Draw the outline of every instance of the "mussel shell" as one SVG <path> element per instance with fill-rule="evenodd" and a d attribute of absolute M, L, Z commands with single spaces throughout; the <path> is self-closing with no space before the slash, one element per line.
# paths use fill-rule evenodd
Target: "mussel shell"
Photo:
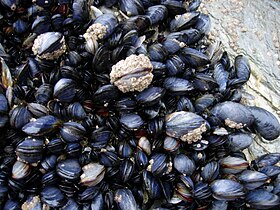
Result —
<path fill-rule="evenodd" d="M 135 210 L 139 209 L 136 203 L 136 201 L 132 193 L 129 189 L 118 189 L 115 193 L 114 199 L 117 204 L 118 208 L 118 209 L 123 210 L 131 209 Z"/>
<path fill-rule="evenodd" d="M 79 142 L 83 140 L 85 138 L 86 130 L 82 125 L 76 122 L 66 122 L 68 123 L 64 123 L 60 130 L 60 134 L 61 136 L 65 141 L 70 143 Z"/>
<path fill-rule="evenodd" d="M 43 153 L 42 155 L 44 143 L 43 140 L 39 139 L 31 138 L 27 138 L 17 146 L 16 151 L 17 156 L 21 159 L 20 160 L 24 161 L 28 163 L 36 163 L 42 159 Z"/>
<path fill-rule="evenodd" d="M 65 201 L 65 197 L 61 191 L 61 190 L 55 187 L 51 186 L 46 186 L 48 187 L 43 188 L 41 192 L 41 198 L 42 202 L 50 206 L 51 207 L 57 208 L 58 207 L 62 207 L 64 205 Z"/>
<path fill-rule="evenodd" d="M 182 154 L 177 154 L 179 155 L 176 155 L 173 161 L 174 167 L 177 171 L 185 175 L 191 176 L 195 170 L 196 167 L 194 161 L 188 158 L 186 155 Z"/>
<path fill-rule="evenodd" d="M 265 174 L 260 172 L 248 170 L 244 170 L 238 177 L 239 181 L 241 181 L 243 183 L 244 187 L 248 189 L 249 190 L 253 190 L 261 186 L 266 183 L 269 179 L 269 177 Z"/>
<path fill-rule="evenodd" d="M 201 173 L 201 175 L 204 180 L 204 181 L 209 182 L 214 181 L 219 175 L 219 170 L 220 168 L 218 163 L 213 161 L 214 162 L 209 162 L 209 163 L 205 165 Z"/>
<path fill-rule="evenodd" d="M 162 193 L 161 187 L 158 180 L 152 175 L 153 174 L 147 171 L 145 171 L 141 174 L 143 174 L 143 181 L 144 181 L 143 185 L 147 192 L 150 198 L 153 199 L 160 198 L 160 197 Z"/>
<path fill-rule="evenodd" d="M 119 3 L 119 7 L 122 12 L 123 12 L 128 16 L 133 16 L 137 15 L 145 13 L 144 12 L 144 8 L 142 2 L 143 1 L 137 0 L 120 0 Z"/>
<path fill-rule="evenodd" d="M 205 65 L 210 63 L 208 56 L 201 52 L 195 49 L 191 48 L 183 48 L 180 54 L 179 55 L 184 62 L 190 66 L 195 68 L 204 66 Z"/>
<path fill-rule="evenodd" d="M 81 180 L 80 183 L 85 186 L 90 187 L 97 185 L 100 181 L 101 182 L 104 177 L 105 172 L 105 168 L 104 166 L 97 163 L 90 163 L 82 167 L 83 173 L 80 177 Z"/>
<path fill-rule="evenodd" d="M 254 121 L 253 126 L 260 135 L 267 140 L 273 140 L 279 137 L 280 133 L 280 124 L 276 117 L 271 113 L 264 109 L 259 107 L 249 107 L 250 110 L 254 117 Z"/>
<path fill-rule="evenodd" d="M 47 115 L 48 114 L 48 110 L 45 106 L 38 103 L 28 103 L 27 108 L 34 116 L 38 117 L 42 117 Z"/>
<path fill-rule="evenodd" d="M 57 165 L 56 169 L 57 173 L 61 178 L 71 180 L 75 180 L 79 178 L 81 170 L 81 167 L 77 159 L 65 159 L 67 160 L 60 161 Z"/>
<path fill-rule="evenodd" d="M 226 200 L 228 201 L 235 200 L 235 199 L 243 197 L 245 194 L 244 187 L 239 183 L 231 180 L 225 179 L 218 179 L 220 180 L 216 180 L 210 184 L 213 193 L 212 195 L 215 199 L 220 200 Z"/>
<path fill-rule="evenodd" d="M 126 129 L 131 130 L 138 130 L 144 123 L 144 122 L 140 116 L 136 114 L 130 113 L 132 114 L 125 114 L 121 115 L 120 120 L 120 122 Z"/>
<path fill-rule="evenodd" d="M 2 94 L 0 94 L 0 113 L 3 114 L 7 114 L 9 108 L 7 98 Z"/>
<path fill-rule="evenodd" d="M 55 117 L 51 115 L 47 115 L 39 118 L 26 124 L 26 125 L 22 127 L 22 131 L 29 135 L 34 136 L 40 136 L 45 135 L 50 133 L 56 129 L 59 124 L 60 126 L 60 121 Z"/>
<path fill-rule="evenodd" d="M 31 170 L 31 167 L 27 164 L 23 162 L 19 161 L 16 161 L 13 166 L 12 171 L 12 177 L 15 179 L 21 179 L 26 177 L 30 174 Z"/>
<path fill-rule="evenodd" d="M 254 139 L 251 136 L 251 135 L 245 133 L 241 133 L 237 132 L 239 133 L 235 133 L 228 135 L 228 139 L 226 143 L 228 148 L 232 151 L 235 152 L 248 148 L 252 143 Z"/>
<path fill-rule="evenodd" d="M 147 169 L 148 170 L 150 170 L 153 174 L 155 176 L 160 176 L 158 177 L 165 175 L 167 172 L 168 174 L 169 166 L 168 159 L 167 155 L 166 155 L 162 153 L 157 153 L 153 155 L 152 156 L 149 162 L 150 164 Z"/>
<path fill-rule="evenodd" d="M 249 163 L 245 160 L 243 158 L 235 157 L 228 156 L 220 160 L 220 164 L 221 170 L 223 173 L 230 174 L 236 174 L 241 172 L 246 169 L 249 165 Z"/>
<path fill-rule="evenodd" d="M 166 133 L 167 135 L 172 137 L 179 138 L 184 141 L 190 141 L 188 142 L 195 141 L 201 139 L 201 134 L 207 130 L 207 121 L 205 120 L 201 117 L 200 116 L 190 112 L 181 111 L 179 112 L 175 112 L 166 116 L 165 121 L 165 125 Z M 194 133 L 193 132 L 193 131 L 198 131 Z"/>
<path fill-rule="evenodd" d="M 137 103 L 141 105 L 142 106 L 151 106 L 159 102 L 162 97 L 163 97 L 165 93 L 165 89 L 160 87 L 151 87 L 149 88 L 148 88 L 138 94 L 137 93 L 136 99 Z"/>
<path fill-rule="evenodd" d="M 249 191 L 245 198 L 247 203 L 249 204 L 251 208 L 262 209 L 268 209 L 279 206 L 280 204 L 280 197 L 272 193 L 266 191 L 266 190 L 259 189 L 257 190 Z"/>
<path fill-rule="evenodd" d="M 217 118 L 231 128 L 241 128 L 245 126 L 251 126 L 254 121 L 254 117 L 252 113 L 249 108 L 241 104 L 233 102 L 227 101 L 215 105 L 211 111 L 211 114 Z M 226 122 L 229 121 L 229 123 Z"/>
<path fill-rule="evenodd" d="M 146 14 L 149 18 L 152 25 L 155 25 L 162 21 L 166 18 L 167 18 L 168 13 L 167 8 L 163 5 L 155 5 L 150 7 L 149 7 L 146 12 Z"/>
<path fill-rule="evenodd" d="M 53 95 L 62 102 L 71 102 L 75 96 L 76 91 L 75 88 L 75 82 L 71 79 L 63 78 L 59 80 L 54 87 L 54 91 Z"/>
<path fill-rule="evenodd" d="M 64 37 L 61 33 L 57 32 L 47 32 L 38 36 L 36 40 L 35 39 L 34 44 L 32 48 L 34 54 L 38 56 L 39 58 L 43 59 L 52 60 L 56 59 L 62 55 L 65 52 L 66 48 Z"/>
<path fill-rule="evenodd" d="M 259 157 L 252 162 L 253 164 L 257 166 L 257 168 L 261 168 L 263 167 L 270 166 L 274 165 L 280 161 L 280 153 L 268 153 L 270 154 L 265 154 Z"/>
<path fill-rule="evenodd" d="M 187 29 L 194 25 L 196 22 L 200 13 L 198 12 L 189 12 L 181 15 L 175 16 L 175 20 L 174 18 L 170 23 L 170 28 L 171 32 L 185 30 L 183 29 Z"/>
<path fill-rule="evenodd" d="M 194 88 L 193 84 L 189 81 L 181 78 L 173 77 L 168 77 L 164 80 L 163 87 L 172 94 L 175 95 L 186 95 L 184 94 L 188 93 L 194 89 Z"/>
<path fill-rule="evenodd" d="M 9 116 L 10 114 L 10 122 L 11 126 L 16 128 L 19 129 L 20 129 L 29 122 L 32 117 L 32 114 L 28 111 L 27 107 L 21 106 L 17 106 L 11 110 Z"/>

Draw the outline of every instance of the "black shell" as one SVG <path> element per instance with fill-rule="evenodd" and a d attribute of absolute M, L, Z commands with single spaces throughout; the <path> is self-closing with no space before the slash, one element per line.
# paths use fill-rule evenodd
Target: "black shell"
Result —
<path fill-rule="evenodd" d="M 273 140 L 279 137 L 280 133 L 280 124 L 276 117 L 273 114 L 266 110 L 262 108 L 258 107 L 249 107 L 250 110 L 254 117 L 254 121 L 253 126 L 258 133 L 264 138 L 267 140 Z"/>
<path fill-rule="evenodd" d="M 219 119 L 222 123 L 226 123 L 228 127 L 235 128 L 240 128 L 248 126 L 251 126 L 254 121 L 254 117 L 252 113 L 249 108 L 241 104 L 233 102 L 225 101 L 227 102 L 220 103 L 214 106 L 212 110 L 211 109 L 211 114 L 215 117 Z M 229 119 L 229 123 L 225 122 Z"/>

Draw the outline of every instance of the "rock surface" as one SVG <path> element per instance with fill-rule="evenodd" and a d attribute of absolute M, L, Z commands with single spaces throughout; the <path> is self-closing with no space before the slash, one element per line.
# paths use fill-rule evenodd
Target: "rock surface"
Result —
<path fill-rule="evenodd" d="M 249 81 L 246 86 L 246 93 L 245 102 L 250 105 L 255 105 L 266 109 L 271 112 L 280 120 L 280 31 L 280 1 L 273 1 L 251 0 L 244 1 L 240 0 L 204 0 L 201 6 L 201 11 L 210 15 L 212 23 L 212 27 L 209 38 L 214 37 L 214 39 L 222 41 L 225 48 L 232 57 L 242 54 L 249 58 L 252 73 Z M 273 141 L 267 141 L 256 136 L 255 141 L 250 147 L 247 152 L 248 159 L 252 159 L 268 152 L 280 152 L 280 138 Z"/>

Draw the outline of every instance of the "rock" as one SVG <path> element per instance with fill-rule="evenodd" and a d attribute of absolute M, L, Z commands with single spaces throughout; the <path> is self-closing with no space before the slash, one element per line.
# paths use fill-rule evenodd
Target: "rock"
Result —
<path fill-rule="evenodd" d="M 210 15 L 212 23 L 212 29 L 209 35 L 209 39 L 213 38 L 221 41 L 231 57 L 232 58 L 239 54 L 242 54 L 249 58 L 252 72 L 250 79 L 245 87 L 248 94 L 244 99 L 245 104 L 258 106 L 266 109 L 271 112 L 280 120 L 280 43 L 280 34 L 278 30 L 280 27 L 279 17 L 280 19 L 280 1 L 273 1 L 251 0 L 244 1 L 240 0 L 210 0 L 203 2 L 200 10 Z M 249 160 L 262 155 L 268 152 L 275 152 L 279 151 L 280 143 L 280 138 L 273 141 L 267 141 L 256 135 L 254 143 L 249 148 L 247 152 L 247 156 Z"/>

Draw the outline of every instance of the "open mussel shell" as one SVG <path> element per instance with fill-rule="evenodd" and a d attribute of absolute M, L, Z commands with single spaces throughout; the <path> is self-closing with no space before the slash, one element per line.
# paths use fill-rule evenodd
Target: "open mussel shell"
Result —
<path fill-rule="evenodd" d="M 261 136 L 267 140 L 273 140 L 279 137 L 280 133 L 280 124 L 277 119 L 273 114 L 262 108 L 258 107 L 249 107 L 250 110 L 253 115 L 255 120 L 254 119 L 253 126 L 254 128 Z"/>
<path fill-rule="evenodd" d="M 165 121 L 165 125 L 166 133 L 167 135 L 172 137 L 179 138 L 183 141 L 187 141 L 189 143 L 195 142 L 201 139 L 202 137 L 202 133 L 206 132 L 208 128 L 208 122 L 198 115 L 195 114 L 190 112 L 181 111 L 179 112 L 175 112 L 166 116 Z"/>
<path fill-rule="evenodd" d="M 255 190 L 248 192 L 245 199 L 246 199 L 246 203 L 252 208 L 261 209 L 268 209 L 279 206 L 280 204 L 280 200 L 279 196 L 276 195 L 265 190 L 259 189 L 257 190 Z"/>
<path fill-rule="evenodd" d="M 242 197 L 245 196 L 245 191 L 243 186 L 239 183 L 231 180 L 225 179 L 218 179 L 211 183 L 211 188 L 213 197 L 218 200 L 225 200 L 229 201 L 237 199 Z"/>
<path fill-rule="evenodd" d="M 82 185 L 90 187 L 93 186 L 97 185 L 100 181 L 101 182 L 104 177 L 105 173 L 105 168 L 104 166 L 97 163 L 90 163 L 82 167 L 83 173 L 80 177 L 80 182 Z"/>

